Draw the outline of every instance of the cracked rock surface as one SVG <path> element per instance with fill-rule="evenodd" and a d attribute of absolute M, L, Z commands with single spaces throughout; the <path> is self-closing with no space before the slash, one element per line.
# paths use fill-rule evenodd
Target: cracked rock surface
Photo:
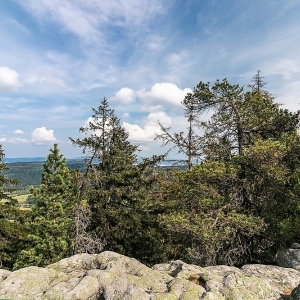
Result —
<path fill-rule="evenodd" d="M 245 265 L 241 269 L 227 266 L 213 266 L 204 268 L 194 265 L 187 264 L 179 260 L 155 265 L 151 269 L 134 259 L 109 251 L 98 254 L 79 254 L 50 265 L 45 268 L 29 267 L 12 272 L 5 270 L 0 270 L 0 299 L 15 299 L 30 300 L 34 299 L 73 300 L 158 300 L 170 299 L 191 300 L 195 299 L 216 300 L 260 300 L 264 299 L 277 300 L 289 299 L 293 300 L 300 299 L 300 288 L 296 287 L 300 284 L 300 272 L 294 269 L 267 265 Z"/>

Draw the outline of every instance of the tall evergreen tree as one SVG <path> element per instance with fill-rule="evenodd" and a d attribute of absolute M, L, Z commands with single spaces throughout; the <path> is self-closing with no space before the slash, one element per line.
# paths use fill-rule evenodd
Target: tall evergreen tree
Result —
<path fill-rule="evenodd" d="M 38 188 L 31 187 L 32 197 L 36 200 L 36 204 L 32 210 L 32 218 L 27 224 L 30 231 L 29 238 L 32 244 L 30 248 L 22 251 L 20 256 L 15 265 L 15 268 L 31 265 L 43 266 L 57 261 L 72 254 L 73 254 L 74 230 L 74 210 L 76 203 L 78 192 L 78 188 L 75 183 L 73 173 L 66 165 L 66 158 L 60 152 L 56 143 L 53 148 L 51 148 L 43 168 L 41 184 Z"/>
<path fill-rule="evenodd" d="M 108 101 L 105 97 L 98 108 L 93 108 L 93 113 L 88 125 L 79 129 L 85 134 L 84 138 L 70 139 L 75 146 L 79 146 L 86 155 L 87 169 L 85 175 L 85 180 L 81 186 L 81 199 L 86 199 L 92 211 L 90 230 L 96 232 L 98 237 L 102 238 L 106 244 L 104 249 L 112 250 L 145 260 L 149 259 L 154 243 L 150 244 L 151 236 L 146 236 L 151 231 L 147 222 L 147 194 L 154 181 L 154 169 L 156 162 L 162 157 L 154 157 L 150 159 L 144 159 L 142 163 L 138 163 L 137 158 L 138 146 L 132 145 L 128 140 L 129 135 L 120 123 L 120 119 L 115 116 L 114 110 L 109 107 Z"/>
<path fill-rule="evenodd" d="M 5 154 L 0 144 L 0 268 L 4 268 L 11 269 L 16 258 L 18 256 L 19 250 L 24 241 L 24 229 L 22 223 L 24 220 L 24 213 L 21 212 L 17 204 L 17 200 L 13 198 L 14 186 L 21 184 L 18 180 L 6 177 L 5 173 L 8 169 L 4 161 Z"/>

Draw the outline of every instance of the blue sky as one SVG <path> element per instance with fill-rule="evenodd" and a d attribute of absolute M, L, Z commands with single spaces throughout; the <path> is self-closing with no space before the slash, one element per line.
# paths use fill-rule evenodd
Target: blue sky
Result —
<path fill-rule="evenodd" d="M 226 77 L 233 84 L 248 85 L 258 69 L 262 71 L 269 91 L 277 96 L 277 101 L 292 111 L 300 109 L 300 17 L 300 0 L 242 0 L 165 0 L 62 0 L 7 0 L 0 3 L 0 140 L 7 157 L 27 157 L 46 156 L 53 143 L 57 142 L 63 154 L 68 158 L 81 156 L 80 150 L 72 147 L 68 140 L 69 135 L 74 138 L 81 137 L 77 129 L 86 123 L 91 114 L 91 107 L 97 107 L 105 95 L 131 137 L 130 141 L 140 146 L 142 157 L 165 151 L 153 139 L 158 129 L 157 121 L 179 132 L 186 127 L 182 113 L 181 100 L 200 80 L 213 82 Z"/>

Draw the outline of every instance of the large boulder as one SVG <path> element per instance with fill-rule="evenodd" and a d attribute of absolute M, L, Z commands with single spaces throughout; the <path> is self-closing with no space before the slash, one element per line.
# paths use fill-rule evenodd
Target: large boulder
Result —
<path fill-rule="evenodd" d="M 296 243 L 295 243 L 288 249 L 280 249 L 276 255 L 276 261 L 279 266 L 289 268 L 293 268 L 299 271 L 300 271 L 300 245 Z"/>
<path fill-rule="evenodd" d="M 30 300 L 34 299 L 73 300 L 124 300 L 172 300 L 191 300 L 195 299 L 216 300 L 228 299 L 235 300 L 249 299 L 256 300 L 266 299 L 275 300 L 286 299 L 290 294 L 300 283 L 300 274 L 297 270 L 275 266 L 253 265 L 247 265 L 241 268 L 222 266 L 201 267 L 194 265 L 190 265 L 178 260 L 156 265 L 151 268 L 147 267 L 136 260 L 113 252 L 106 251 L 100 254 L 79 254 L 50 265 L 45 268 L 29 267 L 12 272 L 0 269 L 0 298 Z"/>
<path fill-rule="evenodd" d="M 205 291 L 200 299 L 213 300 L 223 300 L 227 299 L 238 300 L 246 299 L 259 300 L 276 300 L 285 299 L 290 295 L 292 291 L 300 282 L 300 272 L 293 269 L 283 268 L 277 266 L 253 265 L 244 265 L 241 269 L 227 266 L 213 266 L 202 268 L 198 266 L 186 264 L 180 261 L 175 261 L 165 264 L 156 265 L 152 268 L 168 274 L 176 278 L 181 278 L 189 280 L 204 287 Z"/>

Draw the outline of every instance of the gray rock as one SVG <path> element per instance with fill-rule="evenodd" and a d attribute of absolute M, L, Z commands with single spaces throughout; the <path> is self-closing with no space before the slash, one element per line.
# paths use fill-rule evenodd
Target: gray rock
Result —
<path fill-rule="evenodd" d="M 292 292 L 290 296 L 289 300 L 300 300 L 300 285 L 298 285 Z"/>
<path fill-rule="evenodd" d="M 2 269 L 0 269 L 0 283 L 6 279 L 11 273 L 10 271 Z"/>
<path fill-rule="evenodd" d="M 0 283 L 0 298 L 11 299 L 20 299 L 24 300 L 37 299 L 43 299 L 43 294 L 52 287 L 52 283 L 56 280 L 60 280 L 59 275 L 54 271 L 47 269 L 36 267 L 28 267 L 16 271 L 11 273 L 5 280 Z"/>
<path fill-rule="evenodd" d="M 299 271 L 300 271 L 300 249 L 296 248 L 292 248 L 288 249 L 280 249 L 276 255 L 276 261 L 278 265 L 279 266 L 287 268 L 293 268 Z"/>
<path fill-rule="evenodd" d="M 99 254 L 80 254 L 60 261 L 45 268 L 32 267 L 24 268 L 14 272 L 0 270 L 0 298 L 30 300 L 34 299 L 41 300 L 51 299 L 56 300 L 156 300 L 192 300 L 196 299 L 215 300 L 239 300 L 246 299 L 259 300 L 264 299 L 275 300 L 286 299 L 295 288 L 292 294 L 293 300 L 297 299 L 297 287 L 300 283 L 300 272 L 294 269 L 289 269 L 276 266 L 252 265 L 247 265 L 241 268 L 222 266 L 201 267 L 194 265 L 190 265 L 178 260 L 156 265 L 151 269 L 134 259 L 107 251 Z"/>
<path fill-rule="evenodd" d="M 300 249 L 300 244 L 298 243 L 293 243 L 291 247 L 293 249 Z"/>
<path fill-rule="evenodd" d="M 177 278 L 182 278 L 190 280 L 203 286 L 205 292 L 197 299 L 214 300 L 223 300 L 227 299 L 238 300 L 246 299 L 259 300 L 265 299 L 270 300 L 276 300 L 285 299 L 300 282 L 300 272 L 293 269 L 282 268 L 277 266 L 253 265 L 246 265 L 239 269 L 234 267 L 224 266 L 213 266 L 202 268 L 198 266 L 186 264 L 180 261 L 174 261 L 166 264 L 155 265 L 153 268 L 159 270 Z"/>

